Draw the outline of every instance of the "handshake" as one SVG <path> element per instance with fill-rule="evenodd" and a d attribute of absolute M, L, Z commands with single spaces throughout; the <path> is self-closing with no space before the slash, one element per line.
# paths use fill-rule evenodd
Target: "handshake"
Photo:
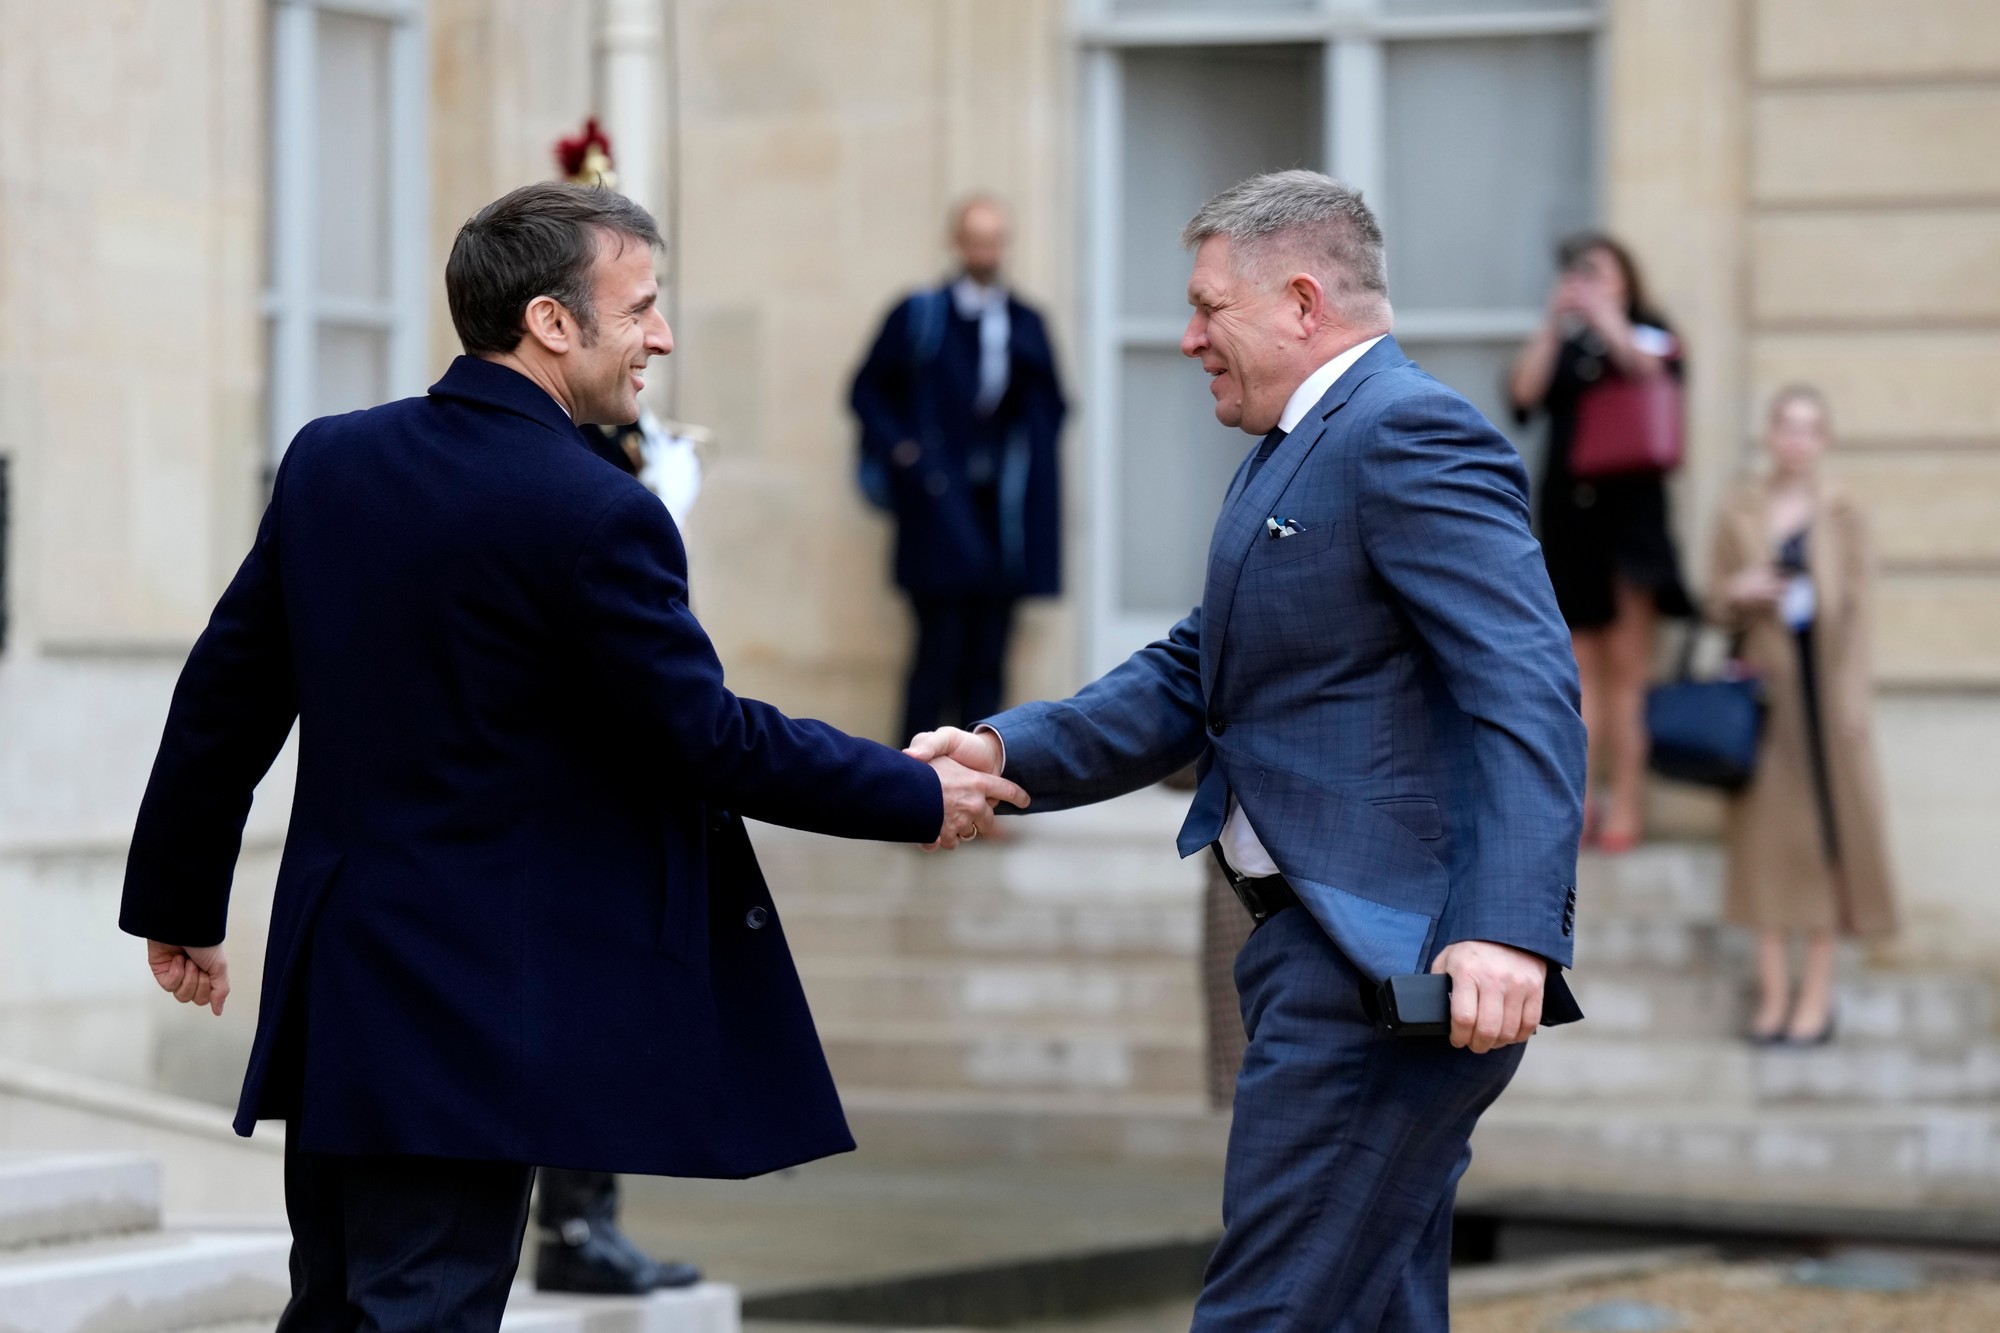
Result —
<path fill-rule="evenodd" d="M 948 850 L 992 830 L 998 804 L 1004 802 L 1025 810 L 1031 801 L 1024 789 L 1000 776 L 1005 754 L 997 733 L 968 731 L 947 727 L 917 735 L 903 753 L 929 764 L 937 773 L 942 787 L 944 816 L 938 839 L 925 845 L 925 850 Z"/>

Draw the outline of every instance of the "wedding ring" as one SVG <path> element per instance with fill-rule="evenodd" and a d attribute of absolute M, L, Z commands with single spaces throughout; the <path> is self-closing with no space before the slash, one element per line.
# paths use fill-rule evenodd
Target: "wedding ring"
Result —
<path fill-rule="evenodd" d="M 967 841 L 975 840 L 978 834 L 977 826 L 969 826 L 967 830 L 962 834 L 961 841 Z"/>

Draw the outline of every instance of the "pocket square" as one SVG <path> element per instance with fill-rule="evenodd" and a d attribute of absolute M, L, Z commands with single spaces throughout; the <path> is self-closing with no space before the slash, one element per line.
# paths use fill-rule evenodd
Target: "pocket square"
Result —
<path fill-rule="evenodd" d="M 1306 529 L 1295 520 L 1273 516 L 1267 517 L 1266 526 L 1268 535 L 1275 540 L 1298 535 Z"/>

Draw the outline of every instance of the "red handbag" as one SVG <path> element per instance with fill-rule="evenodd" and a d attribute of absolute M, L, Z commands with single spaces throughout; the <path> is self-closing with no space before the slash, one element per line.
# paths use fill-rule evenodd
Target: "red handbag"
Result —
<path fill-rule="evenodd" d="M 1581 480 L 1646 473 L 1662 474 L 1677 469 L 1683 458 L 1685 433 L 1682 384 L 1675 375 L 1664 372 L 1638 379 L 1610 374 L 1583 390 L 1578 401 L 1569 456 L 1571 474 Z"/>

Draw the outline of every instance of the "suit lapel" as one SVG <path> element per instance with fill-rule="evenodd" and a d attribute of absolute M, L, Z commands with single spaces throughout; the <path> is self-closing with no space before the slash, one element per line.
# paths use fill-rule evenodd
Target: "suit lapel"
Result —
<path fill-rule="evenodd" d="M 1226 499 L 1212 538 L 1204 596 L 1201 644 L 1204 681 L 1213 697 L 1222 650 L 1242 569 L 1255 542 L 1264 538 L 1266 522 L 1278 500 L 1311 453 L 1332 430 L 1334 418 L 1360 385 L 1378 371 L 1407 362 L 1393 338 L 1385 337 L 1350 367 L 1282 442 L 1253 480 L 1245 483 L 1249 460 L 1239 470 Z"/>

